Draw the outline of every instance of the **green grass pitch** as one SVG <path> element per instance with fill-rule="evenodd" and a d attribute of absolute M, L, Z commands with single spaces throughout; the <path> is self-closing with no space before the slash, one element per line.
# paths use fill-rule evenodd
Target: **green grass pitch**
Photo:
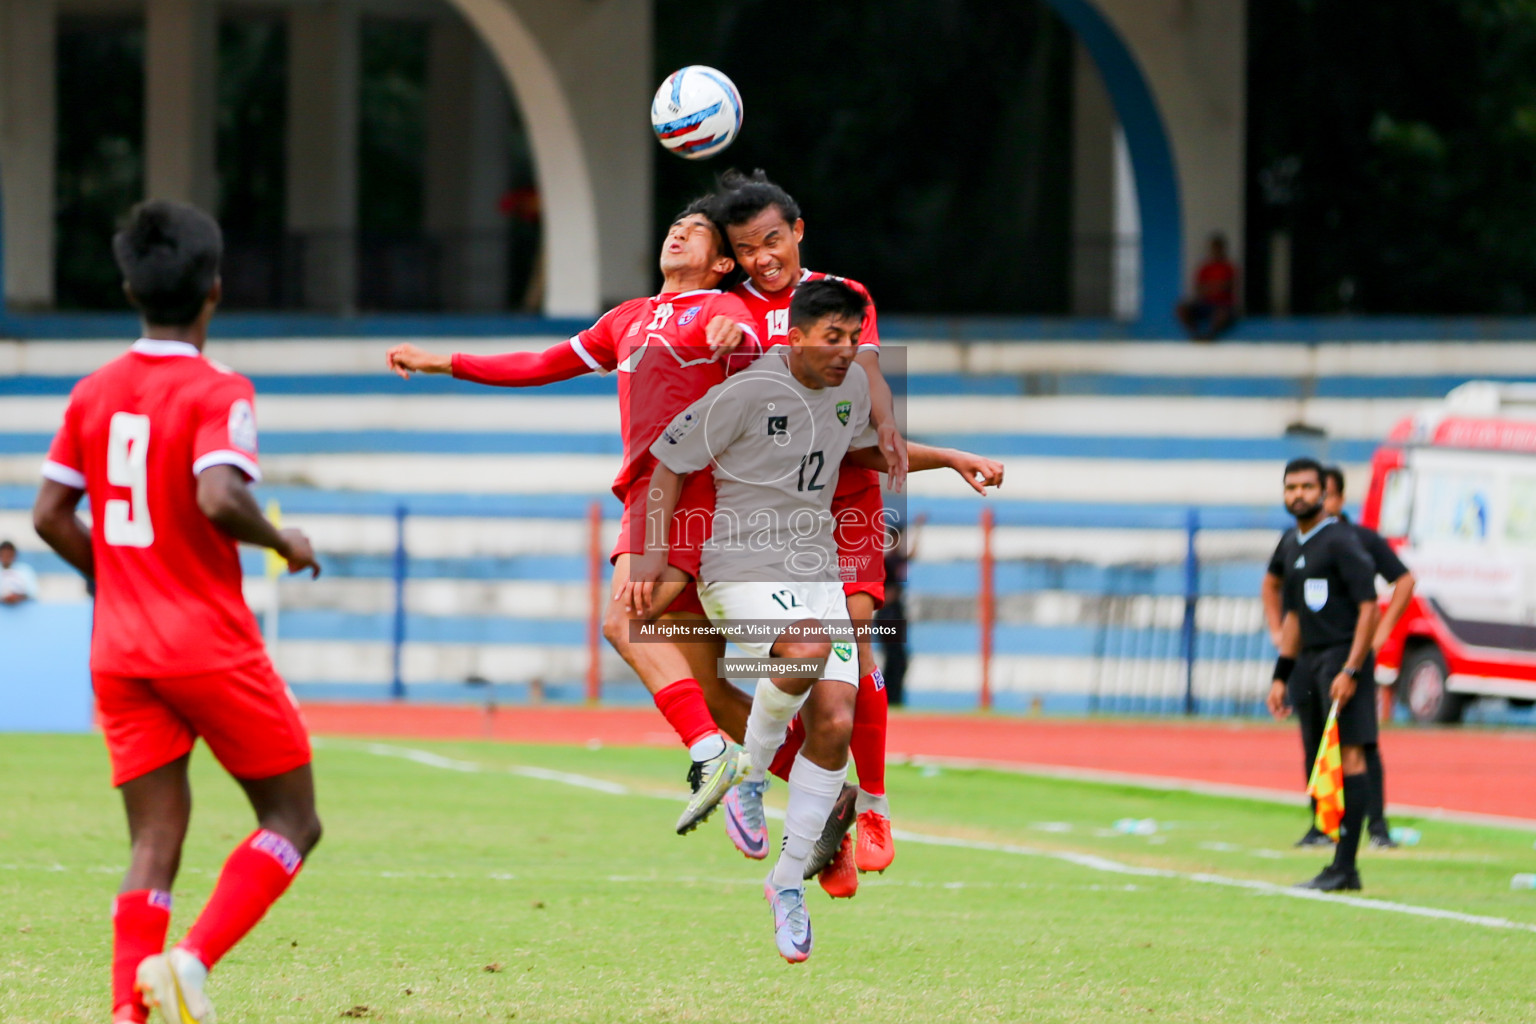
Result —
<path fill-rule="evenodd" d="M 1422 846 L 1361 858 L 1368 904 L 1288 897 L 1275 888 L 1313 875 L 1326 856 L 1289 848 L 1305 826 L 1303 811 L 1257 802 L 975 771 L 894 768 L 889 782 L 900 838 L 895 866 L 847 902 L 809 897 L 817 944 L 810 963 L 791 967 L 775 956 L 759 866 L 735 853 L 716 818 L 688 838 L 672 834 L 684 766 L 675 751 L 557 747 L 325 740 L 316 755 L 326 837 L 290 893 L 214 973 L 209 987 L 223 1024 L 338 1021 L 697 1022 L 1183 1021 L 1436 1022 L 1536 1020 L 1536 893 L 1509 890 L 1511 875 L 1536 869 L 1531 833 L 1421 821 Z M 97 737 L 0 737 L 0 1002 L 6 1022 L 107 1022 L 108 907 L 126 857 L 125 828 Z M 172 938 L 185 931 L 229 848 L 252 827 L 238 792 L 201 749 L 195 757 L 196 812 L 176 896 Z M 1153 835 L 1117 834 L 1111 823 L 1125 817 L 1157 819 Z M 1425 908 L 1465 918 L 1420 916 Z"/>

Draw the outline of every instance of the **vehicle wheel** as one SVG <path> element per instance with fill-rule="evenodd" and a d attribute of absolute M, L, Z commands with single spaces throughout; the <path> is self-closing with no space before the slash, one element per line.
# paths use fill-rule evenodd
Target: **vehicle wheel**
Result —
<path fill-rule="evenodd" d="M 1425 644 L 1415 648 L 1405 656 L 1399 675 L 1402 698 L 1414 721 L 1424 724 L 1446 724 L 1460 721 L 1466 701 L 1463 695 L 1451 693 L 1448 688 L 1448 671 L 1442 654 L 1434 644 Z"/>

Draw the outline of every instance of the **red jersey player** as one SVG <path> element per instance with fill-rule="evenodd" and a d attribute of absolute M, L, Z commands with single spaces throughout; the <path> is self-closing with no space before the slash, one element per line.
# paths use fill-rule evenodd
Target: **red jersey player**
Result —
<path fill-rule="evenodd" d="M 247 483 L 259 479 L 253 387 L 248 380 L 202 357 L 209 322 L 222 290 L 217 273 L 223 242 L 216 222 L 190 206 L 154 201 L 139 205 L 112 244 L 128 293 L 144 320 L 144 339 L 75 386 L 48 459 L 33 513 L 38 534 L 97 586 L 91 668 L 98 715 L 129 821 L 132 859 L 113 909 L 112 999 L 115 1023 L 144 1022 L 151 1007 L 173 1024 L 214 1020 L 204 989 L 207 971 L 258 922 L 288 885 L 319 838 L 308 739 L 291 694 L 273 669 L 243 594 L 237 541 L 268 547 L 286 559 L 290 571 L 320 572 L 308 539 L 296 530 L 277 530 L 261 513 Z M 228 858 L 206 906 L 182 942 L 164 955 L 174 881 L 190 813 L 188 757 L 199 734 L 248 795 L 260 825 Z M 74 510 L 88 493 L 93 526 L 87 529 Z"/>
<path fill-rule="evenodd" d="M 735 265 L 701 200 L 683 211 L 667 231 L 659 261 L 664 280 L 659 295 L 631 300 L 609 311 L 590 328 L 543 352 L 483 356 L 434 354 L 405 343 L 388 351 L 388 365 L 405 378 L 414 372 L 440 373 L 491 385 L 517 387 L 542 385 L 588 373 L 617 372 L 624 446 L 623 464 L 612 488 L 625 507 L 620 536 L 612 554 L 615 596 L 628 580 L 632 558 L 645 550 L 647 494 L 656 461 L 648 449 L 674 417 L 726 376 L 734 358 L 743 362 L 759 353 L 753 318 L 739 299 L 716 288 Z M 652 606 L 637 613 L 626 603 L 611 599 L 605 614 L 604 634 L 640 677 L 692 756 L 689 781 L 694 793 L 677 824 L 679 834 L 692 830 L 713 810 L 738 774 L 737 756 L 718 729 L 740 738 L 751 702 L 746 693 L 719 680 L 714 669 L 724 641 L 634 643 L 630 624 L 655 616 L 692 623 L 689 628 L 709 629 L 694 583 L 698 573 L 701 546 L 710 534 L 715 494 L 710 474 L 700 473 L 683 493 L 670 527 L 670 561 Z"/>
<path fill-rule="evenodd" d="M 803 269 L 798 248 L 805 229 L 797 202 L 759 171 L 750 176 L 729 170 L 710 210 L 726 234 L 746 279 L 733 290 L 756 316 L 764 347 L 787 343 L 790 303 L 798 283 L 830 276 Z M 818 861 L 827 864 L 820 883 L 833 896 L 852 896 L 857 889 L 857 871 L 884 871 L 894 857 L 884 779 L 887 697 L 867 633 L 861 630 L 858 643 L 861 675 L 851 750 L 858 772 L 858 791 L 851 805 L 842 799 L 822 844 L 841 843 L 834 851 L 818 848 Z M 877 471 L 844 460 L 832 504 L 849 615 L 856 626 L 868 626 L 884 599 L 884 548 L 887 526 Z M 837 278 L 868 300 L 855 359 L 868 374 L 875 423 L 893 491 L 901 488 L 907 469 L 907 449 L 896 426 L 891 390 L 879 367 L 880 342 L 875 307 L 866 288 L 854 280 Z M 1002 480 L 1002 465 L 964 452 L 922 447 L 927 465 L 944 465 L 957 470 L 978 493 Z M 858 842 L 853 858 L 842 839 L 852 818 L 857 812 Z M 797 728 L 779 755 L 792 759 L 803 734 Z"/>

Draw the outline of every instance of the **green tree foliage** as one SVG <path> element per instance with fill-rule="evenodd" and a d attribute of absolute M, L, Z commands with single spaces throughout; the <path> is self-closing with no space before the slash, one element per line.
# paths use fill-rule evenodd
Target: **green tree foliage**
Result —
<path fill-rule="evenodd" d="M 219 31 L 217 142 L 217 170 L 220 186 L 219 218 L 227 234 L 277 236 L 284 230 L 286 193 L 285 154 L 287 102 L 287 34 L 281 18 L 242 18 L 221 20 Z"/>
<path fill-rule="evenodd" d="M 714 173 L 727 167 L 762 168 L 791 191 L 806 212 L 806 257 L 814 268 L 853 276 L 868 285 L 883 310 L 940 313 L 1059 313 L 1067 310 L 1070 201 L 1071 34 L 1042 3 L 977 0 L 847 0 L 837 3 L 783 0 L 656 0 L 657 80 L 686 63 L 713 65 L 730 75 L 744 96 L 743 134 L 724 155 L 695 165 L 657 149 L 657 219 L 664 224 L 688 198 L 712 187 Z"/>
<path fill-rule="evenodd" d="M 425 100 L 429 35 L 423 23 L 407 19 L 368 17 L 362 23 L 359 141 L 358 224 L 362 232 L 413 233 L 421 231 L 424 213 Z"/>
<path fill-rule="evenodd" d="M 1267 241 L 1273 231 L 1288 230 L 1293 238 L 1293 309 L 1320 314 L 1347 309 L 1373 313 L 1520 314 L 1536 313 L 1536 0 L 1401 0 L 1395 3 L 1343 3 L 1336 0 L 1257 0 L 1250 4 L 1249 275 L 1252 304 L 1266 308 Z"/>
<path fill-rule="evenodd" d="M 61 18 L 57 37 L 56 246 L 55 273 L 56 304 L 61 308 L 125 310 L 126 304 L 109 242 L 119 219 L 143 194 L 142 148 L 144 115 L 142 22 L 135 19 Z"/>

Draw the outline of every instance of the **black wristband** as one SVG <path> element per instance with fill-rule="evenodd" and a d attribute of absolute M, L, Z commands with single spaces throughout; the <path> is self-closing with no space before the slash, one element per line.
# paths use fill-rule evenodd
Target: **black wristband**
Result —
<path fill-rule="evenodd" d="M 1283 655 L 1277 658 L 1274 670 L 1273 679 L 1279 682 L 1286 682 L 1295 666 L 1297 660 Z"/>

